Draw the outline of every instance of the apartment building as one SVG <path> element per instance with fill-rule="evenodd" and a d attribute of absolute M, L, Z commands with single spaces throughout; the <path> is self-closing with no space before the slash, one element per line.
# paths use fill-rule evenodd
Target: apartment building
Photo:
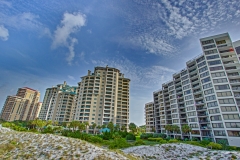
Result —
<path fill-rule="evenodd" d="M 106 66 L 107 67 L 95 67 L 94 72 L 88 71 L 88 75 L 81 77 L 81 82 L 78 83 L 79 87 L 79 91 L 78 96 L 75 120 L 82 122 L 88 122 L 90 125 L 94 123 L 98 125 L 108 124 L 110 121 L 121 126 L 128 126 L 129 122 L 129 87 L 130 79 L 124 78 L 124 74 L 121 73 L 120 70 Z"/>
<path fill-rule="evenodd" d="M 40 96 L 40 92 L 36 90 L 26 87 L 22 87 L 24 88 L 19 88 L 17 94 L 13 96 L 8 96 L 5 102 L 4 106 L 2 110 L 1 116 L 0 118 L 7 121 L 21 120 L 24 121 L 32 120 L 38 117 L 38 114 L 41 107 L 41 103 L 39 102 Z"/>
<path fill-rule="evenodd" d="M 43 102 L 40 113 L 39 114 L 39 119 L 46 120 L 50 120 L 54 122 L 56 121 L 60 123 L 65 122 L 69 122 L 73 121 L 75 114 L 76 104 L 77 92 L 78 90 L 76 86 L 69 86 L 65 81 L 63 84 L 59 84 L 50 88 L 47 88 L 45 94 Z"/>
<path fill-rule="evenodd" d="M 145 112 L 146 128 L 146 133 L 153 132 L 155 132 L 155 124 L 154 109 L 154 103 L 152 102 L 148 102 L 150 103 L 146 103 L 145 106 Z"/>
<path fill-rule="evenodd" d="M 232 42 L 228 33 L 212 36 L 200 39 L 200 43 L 204 53 L 186 62 L 187 67 L 174 74 L 172 80 L 163 84 L 161 90 L 157 91 L 153 93 L 155 112 L 154 113 L 156 132 L 166 133 L 170 136 L 174 136 L 174 133 L 164 130 L 167 124 L 180 126 L 180 132 L 175 135 L 182 138 L 196 138 L 200 140 L 205 138 L 209 138 L 216 142 L 223 140 L 227 141 L 229 145 L 236 146 L 240 146 L 240 83 L 239 42 L 232 43 Z M 192 128 L 192 132 L 189 134 L 182 132 L 181 127 L 186 124 Z"/>

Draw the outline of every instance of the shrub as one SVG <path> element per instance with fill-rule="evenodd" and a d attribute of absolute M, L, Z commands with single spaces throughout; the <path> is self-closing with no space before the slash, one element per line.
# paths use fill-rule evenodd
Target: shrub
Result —
<path fill-rule="evenodd" d="M 176 139 L 171 139 L 170 138 L 169 143 L 177 143 L 179 141 Z"/>
<path fill-rule="evenodd" d="M 207 145 L 207 147 L 211 147 L 213 149 L 218 149 L 218 150 L 222 149 L 222 145 L 217 143 L 211 142 Z"/>
<path fill-rule="evenodd" d="M 153 134 L 151 133 L 144 133 L 140 135 L 140 139 L 147 139 L 153 137 Z"/>
<path fill-rule="evenodd" d="M 126 140 L 136 140 L 136 136 L 130 133 L 126 136 Z"/>
<path fill-rule="evenodd" d="M 95 136 L 90 136 L 87 141 L 89 142 L 96 143 L 102 143 L 103 139 L 102 141 L 102 138 Z"/>
<path fill-rule="evenodd" d="M 207 146 L 211 141 L 207 139 L 202 139 L 204 140 L 200 141 L 200 144 L 204 145 L 202 146 Z"/>
<path fill-rule="evenodd" d="M 167 137 L 167 135 L 162 133 L 154 133 L 152 137 L 155 138 L 163 138 L 163 139 Z"/>
<path fill-rule="evenodd" d="M 235 146 L 228 146 L 227 149 L 230 150 L 237 150 L 237 147 Z"/>
<path fill-rule="evenodd" d="M 122 138 L 127 138 L 125 137 L 129 134 L 128 133 L 127 131 L 121 132 L 120 130 L 119 134 L 120 134 Z"/>
<path fill-rule="evenodd" d="M 107 132 L 103 132 L 103 138 L 102 136 L 103 140 L 108 140 L 112 139 L 112 134 L 111 133 L 106 131 Z"/>
<path fill-rule="evenodd" d="M 164 144 L 168 142 L 165 140 L 160 140 L 159 142 L 160 144 Z"/>
<path fill-rule="evenodd" d="M 120 134 L 117 132 L 115 132 L 112 136 L 113 139 L 122 138 Z"/>
<path fill-rule="evenodd" d="M 144 141 L 140 139 L 141 140 L 137 140 L 134 144 L 136 146 L 141 145 L 145 145 L 145 142 Z"/>
<path fill-rule="evenodd" d="M 124 148 L 132 146 L 128 143 L 127 143 L 125 139 L 121 138 L 120 139 L 116 139 L 109 145 L 109 149 L 113 149 Z"/>
<path fill-rule="evenodd" d="M 158 142 L 164 139 L 161 138 L 148 138 L 149 141 L 156 141 Z"/>
<path fill-rule="evenodd" d="M 188 141 L 185 143 L 198 146 L 202 146 L 202 147 L 204 146 L 197 141 Z"/>

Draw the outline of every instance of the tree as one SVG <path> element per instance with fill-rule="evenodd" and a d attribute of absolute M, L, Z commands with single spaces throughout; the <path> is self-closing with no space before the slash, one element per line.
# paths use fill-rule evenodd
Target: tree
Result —
<path fill-rule="evenodd" d="M 86 127 L 84 123 L 80 123 L 79 121 L 78 127 L 81 133 L 84 129 L 85 131 L 85 127 Z"/>
<path fill-rule="evenodd" d="M 134 123 L 130 123 L 129 126 L 129 128 L 131 131 L 133 133 L 137 131 L 137 127 Z"/>
<path fill-rule="evenodd" d="M 106 128 L 106 125 L 104 123 L 101 127 L 102 129 Z"/>
<path fill-rule="evenodd" d="M 101 128 L 103 128 L 99 125 L 97 127 L 99 133 Z"/>
<path fill-rule="evenodd" d="M 41 132 L 43 128 L 43 127 L 47 125 L 47 122 L 39 119 L 36 119 L 32 121 L 32 125 L 35 125 L 37 129 L 37 130 Z"/>
<path fill-rule="evenodd" d="M 126 131 L 126 126 L 124 125 L 122 125 L 121 128 L 122 131 Z"/>
<path fill-rule="evenodd" d="M 172 131 L 172 125 L 167 124 L 165 127 L 165 130 L 170 131 Z"/>
<path fill-rule="evenodd" d="M 95 133 L 95 129 L 97 125 L 98 124 L 94 123 L 92 125 L 94 135 Z"/>
<path fill-rule="evenodd" d="M 177 125 L 172 125 L 172 130 L 174 134 L 174 139 L 176 135 L 176 133 L 180 131 L 180 127 Z"/>
<path fill-rule="evenodd" d="M 79 128 L 79 123 L 81 122 L 78 121 L 74 121 L 70 122 L 70 128 L 74 128 L 73 129 L 74 132 L 77 128 L 78 126 Z"/>
<path fill-rule="evenodd" d="M 109 127 L 111 133 L 112 131 L 113 133 L 114 128 L 114 124 L 111 122 L 109 122 L 107 126 L 108 129 Z"/>
<path fill-rule="evenodd" d="M 117 131 L 117 133 L 120 129 L 120 125 L 118 124 L 117 123 L 114 127 L 115 131 Z"/>
<path fill-rule="evenodd" d="M 88 130 L 89 122 L 87 121 L 84 122 L 86 133 L 88 133 Z"/>
<path fill-rule="evenodd" d="M 190 133 L 192 129 L 191 130 L 191 126 L 190 128 L 189 126 L 185 124 L 185 125 L 182 126 L 181 129 L 183 133 L 188 134 Z M 191 137 L 190 138 L 191 140 Z"/>

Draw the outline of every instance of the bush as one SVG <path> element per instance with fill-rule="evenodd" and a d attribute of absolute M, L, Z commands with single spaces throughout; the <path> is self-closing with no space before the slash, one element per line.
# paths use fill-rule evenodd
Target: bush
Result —
<path fill-rule="evenodd" d="M 126 148 L 132 146 L 128 143 L 127 143 L 125 139 L 121 138 L 120 139 L 116 139 L 109 145 L 109 149 L 115 149 L 122 148 Z"/>
<path fill-rule="evenodd" d="M 156 141 L 158 142 L 164 139 L 161 138 L 148 138 L 149 141 Z"/>
<path fill-rule="evenodd" d="M 118 132 L 114 132 L 116 133 L 113 133 L 112 138 L 115 139 L 122 138 L 120 134 Z"/>
<path fill-rule="evenodd" d="M 179 141 L 176 139 L 171 139 L 170 138 L 169 143 L 177 143 Z"/>
<path fill-rule="evenodd" d="M 110 132 L 105 131 L 107 132 L 103 132 L 103 138 L 102 136 L 103 140 L 108 140 L 112 139 L 112 133 Z"/>
<path fill-rule="evenodd" d="M 140 139 L 147 139 L 153 137 L 153 134 L 151 133 L 144 133 L 140 135 Z"/>
<path fill-rule="evenodd" d="M 167 137 L 167 135 L 162 133 L 154 133 L 152 137 L 155 138 L 163 138 L 163 139 Z"/>
<path fill-rule="evenodd" d="M 185 143 L 189 144 L 203 147 L 204 146 L 197 141 L 188 141 Z"/>
<path fill-rule="evenodd" d="M 145 142 L 144 141 L 140 139 L 141 140 L 137 140 L 134 144 L 135 146 L 144 145 L 145 145 Z"/>
<path fill-rule="evenodd" d="M 237 147 L 235 146 L 228 146 L 227 149 L 230 150 L 237 150 Z"/>
<path fill-rule="evenodd" d="M 136 140 L 136 136 L 130 133 L 126 136 L 126 140 Z"/>
<path fill-rule="evenodd" d="M 207 145 L 207 147 L 211 147 L 213 149 L 218 149 L 218 150 L 222 149 L 222 145 L 217 143 L 211 142 Z"/>
<path fill-rule="evenodd" d="M 125 137 L 129 134 L 128 133 L 127 131 L 121 132 L 120 130 L 119 134 L 120 134 L 122 138 L 127 138 Z"/>
<path fill-rule="evenodd" d="M 160 144 L 164 144 L 168 142 L 165 140 L 160 140 L 159 142 Z"/>
<path fill-rule="evenodd" d="M 202 139 L 204 140 L 200 141 L 200 144 L 204 145 L 202 146 L 207 146 L 211 141 L 206 139 Z"/>
<path fill-rule="evenodd" d="M 102 143 L 103 142 L 102 138 L 95 136 L 89 136 L 88 141 L 87 139 L 88 142 L 97 143 Z"/>

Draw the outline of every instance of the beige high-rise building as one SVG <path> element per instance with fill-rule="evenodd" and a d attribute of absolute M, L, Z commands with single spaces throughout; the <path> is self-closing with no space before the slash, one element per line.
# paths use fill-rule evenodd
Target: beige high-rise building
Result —
<path fill-rule="evenodd" d="M 150 103 L 146 103 L 145 106 L 145 115 L 146 131 L 147 133 L 152 132 L 156 131 L 155 130 L 155 124 L 154 109 L 154 103 L 152 102 L 148 102 Z"/>
<path fill-rule="evenodd" d="M 41 110 L 39 115 L 39 119 L 56 121 L 60 123 L 65 122 L 69 122 L 73 121 L 75 114 L 76 101 L 77 93 L 77 87 L 67 85 L 66 81 L 62 84 L 58 84 L 57 86 L 53 86 L 52 88 L 47 88 L 45 94 Z"/>
<path fill-rule="evenodd" d="M 21 120 L 24 121 L 32 120 L 38 117 L 38 114 L 41 107 L 41 103 L 39 103 L 40 96 L 40 92 L 36 90 L 26 87 L 22 87 L 24 88 L 19 88 L 17 93 L 16 96 L 8 96 L 5 102 L 4 106 L 2 110 L 1 116 L 0 118 L 7 121 Z"/>
<path fill-rule="evenodd" d="M 106 66 L 108 67 L 95 67 L 94 72 L 88 71 L 88 75 L 81 77 L 81 82 L 78 83 L 79 87 L 79 90 L 76 110 L 76 114 L 74 119 L 81 122 L 88 122 L 90 125 L 94 123 L 98 125 L 108 124 L 110 121 L 121 126 L 125 126 L 128 127 L 129 119 L 129 87 L 130 79 L 124 78 L 124 74 L 120 73 L 120 70 Z"/>

